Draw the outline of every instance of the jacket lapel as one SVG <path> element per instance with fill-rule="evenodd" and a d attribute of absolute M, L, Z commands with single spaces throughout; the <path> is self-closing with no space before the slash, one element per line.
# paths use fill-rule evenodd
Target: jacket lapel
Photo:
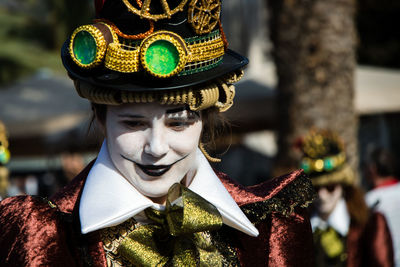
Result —
<path fill-rule="evenodd" d="M 79 205 L 82 192 L 87 176 L 95 161 L 94 159 L 91 163 L 66 186 L 52 197 L 49 199 L 54 203 L 55 203 L 60 211 L 66 219 L 66 221 L 69 225 L 69 230 L 70 234 L 68 237 L 75 253 L 79 255 L 82 266 L 99 266 L 106 267 L 107 265 L 102 242 L 98 231 L 93 232 L 86 235 L 81 234 L 81 228 L 79 216 Z"/>

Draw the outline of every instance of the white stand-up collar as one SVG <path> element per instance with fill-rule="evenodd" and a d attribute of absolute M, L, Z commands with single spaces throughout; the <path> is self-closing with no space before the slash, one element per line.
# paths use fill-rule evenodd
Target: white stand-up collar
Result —
<path fill-rule="evenodd" d="M 340 234 L 346 237 L 349 230 L 350 224 L 350 217 L 347 208 L 345 200 L 342 198 L 337 204 L 331 214 L 329 215 L 328 220 L 325 221 L 319 217 L 316 213 L 312 215 L 310 220 L 311 222 L 313 232 L 318 228 L 324 231 L 329 225 L 333 228 Z"/>
<path fill-rule="evenodd" d="M 82 234 L 117 225 L 138 214 L 148 207 L 152 207 L 159 210 L 165 207 L 153 202 L 138 191 L 117 171 L 109 156 L 106 141 L 104 141 L 96 161 L 90 171 L 83 189 L 79 208 L 79 212 Z M 189 189 L 198 194 L 214 205 L 219 211 L 223 219 L 223 223 L 229 226 L 252 236 L 258 236 L 258 231 L 244 214 L 230 195 L 214 172 L 203 154 L 198 150 L 196 155 L 197 167 L 196 173 L 188 186 Z"/>

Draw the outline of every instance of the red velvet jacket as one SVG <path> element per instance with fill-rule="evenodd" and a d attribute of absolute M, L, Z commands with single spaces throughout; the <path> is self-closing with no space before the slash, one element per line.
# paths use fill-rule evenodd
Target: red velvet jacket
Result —
<path fill-rule="evenodd" d="M 84 183 L 91 166 L 91 164 L 69 184 L 49 201 L 38 197 L 22 196 L 8 198 L 0 202 L 0 266 L 107 266 L 102 242 L 98 230 L 83 236 L 80 232 L 79 213 L 79 200 Z M 314 195 L 310 181 L 301 171 L 296 171 L 285 176 L 279 177 L 256 186 L 244 187 L 231 180 L 223 173 L 216 173 L 226 188 L 249 219 L 253 222 L 260 232 L 259 237 L 252 237 L 228 227 L 221 228 L 219 236 L 225 239 L 236 252 L 237 265 L 246 266 L 313 266 L 312 237 L 311 228 L 305 207 L 310 203 Z"/>

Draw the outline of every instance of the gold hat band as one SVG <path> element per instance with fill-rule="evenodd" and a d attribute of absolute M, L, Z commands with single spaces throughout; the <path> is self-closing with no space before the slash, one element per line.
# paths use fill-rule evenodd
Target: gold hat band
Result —
<path fill-rule="evenodd" d="M 214 83 L 209 84 L 200 88 L 187 88 L 167 91 L 135 92 L 129 91 L 109 90 L 105 88 L 96 88 L 87 83 L 83 83 L 78 80 L 75 81 L 75 87 L 81 97 L 86 98 L 95 103 L 111 105 L 117 105 L 127 103 L 141 103 L 158 102 L 162 104 L 178 105 L 179 104 L 187 104 L 191 110 L 196 111 L 206 109 L 212 107 L 216 107 L 220 112 L 224 112 L 232 106 L 235 93 L 235 88 L 230 82 L 236 82 L 244 75 L 242 70 L 232 73 Z"/>
<path fill-rule="evenodd" d="M 108 46 L 105 61 L 105 66 L 109 69 L 114 70 L 120 72 L 126 73 L 139 72 L 139 49 L 132 49 L 132 47 L 117 43 L 110 43 Z"/>
<path fill-rule="evenodd" d="M 72 34 L 69 45 L 69 52 L 72 59 L 78 66 L 85 69 L 89 69 L 97 67 L 103 63 L 106 68 L 119 72 L 126 73 L 134 73 L 143 69 L 153 76 L 160 78 L 167 78 L 176 75 L 185 75 L 207 70 L 217 66 L 222 61 L 222 57 L 225 53 L 225 45 L 223 35 L 219 29 L 202 36 L 195 36 L 184 39 L 176 33 L 168 31 L 159 31 L 151 33 L 141 41 L 137 40 L 134 41 L 122 38 L 118 38 L 114 28 L 105 22 L 101 21 L 91 25 L 84 25 L 77 28 Z"/>
<path fill-rule="evenodd" d="M 328 171 L 332 171 L 340 167 L 344 164 L 346 160 L 346 156 L 344 152 L 342 152 L 335 155 L 331 155 L 326 157 L 315 159 L 314 159 L 307 157 L 303 157 L 301 161 L 300 167 L 307 173 L 320 172 Z"/>
<path fill-rule="evenodd" d="M 180 62 L 184 62 L 177 71 L 174 71 L 169 77 L 178 73 L 187 66 L 195 63 L 196 68 L 200 69 L 209 65 L 208 63 L 215 63 L 210 61 L 221 58 L 225 52 L 225 48 L 223 40 L 220 34 L 219 34 L 212 38 L 205 41 L 196 42 L 192 44 L 188 43 L 185 39 L 183 46 L 187 46 L 178 49 L 180 52 Z M 109 44 L 106 52 L 105 65 L 107 68 L 115 71 L 126 73 L 138 72 L 140 68 L 140 58 L 144 58 L 142 49 L 145 45 L 146 39 L 139 46 L 130 46 L 114 42 Z M 149 36 L 150 37 L 158 35 L 160 40 L 174 41 L 170 38 L 167 38 L 166 34 L 160 34 L 160 32 L 155 32 L 154 34 Z M 187 50 L 187 56 L 182 50 Z M 169 31 L 165 33 L 172 34 Z M 191 70 L 196 69 L 193 66 Z"/>

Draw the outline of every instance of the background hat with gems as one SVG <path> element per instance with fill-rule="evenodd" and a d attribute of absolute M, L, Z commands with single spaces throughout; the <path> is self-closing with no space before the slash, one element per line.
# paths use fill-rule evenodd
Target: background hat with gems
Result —
<path fill-rule="evenodd" d="M 338 183 L 348 185 L 353 185 L 355 181 L 355 175 L 349 166 L 346 162 L 346 156 L 343 142 L 335 132 L 327 130 L 312 128 L 307 135 L 297 141 L 296 145 L 301 151 L 303 155 L 301 161 L 300 166 L 310 177 L 314 186 L 320 186 Z"/>
<path fill-rule="evenodd" d="M 3 123 L 0 120 L 0 166 L 7 164 L 10 158 L 10 153 L 8 149 L 8 142 L 6 129 Z"/>
<path fill-rule="evenodd" d="M 64 44 L 62 51 L 63 63 L 69 74 L 75 81 L 79 95 L 97 103 L 116 104 L 134 102 L 150 102 L 156 100 L 170 104 L 187 103 L 194 111 L 216 105 L 223 112 L 233 104 L 234 90 L 232 84 L 242 77 L 241 69 L 249 62 L 246 58 L 227 48 L 228 44 L 225 38 L 220 20 L 221 0 L 95 0 L 97 14 L 93 24 L 78 27 Z"/>

